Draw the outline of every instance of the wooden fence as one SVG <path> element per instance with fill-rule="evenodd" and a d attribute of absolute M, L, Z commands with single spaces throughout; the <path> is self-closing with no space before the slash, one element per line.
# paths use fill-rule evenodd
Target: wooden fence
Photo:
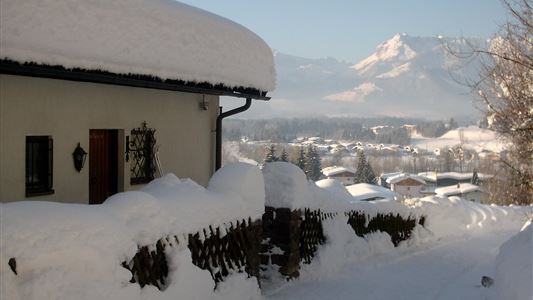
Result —
<path fill-rule="evenodd" d="M 141 246 L 136 254 L 131 260 L 123 262 L 123 266 L 132 272 L 131 283 L 136 282 L 142 287 L 148 284 L 164 290 L 169 270 L 165 252 L 168 247 L 174 247 L 185 241 L 191 252 L 193 264 L 210 272 L 215 286 L 232 272 L 244 272 L 259 279 L 261 278 L 261 267 L 266 268 L 271 265 L 279 266 L 279 272 L 288 279 L 299 276 L 300 265 L 311 263 L 317 250 L 326 240 L 322 225 L 323 220 L 338 217 L 339 213 L 332 213 L 309 209 L 299 210 L 291 210 L 287 208 L 266 207 L 262 220 L 244 220 L 233 223 L 226 230 L 226 234 L 222 236 L 220 228 L 208 227 L 181 240 L 175 236 L 162 238 L 154 245 Z M 417 223 L 424 226 L 425 217 L 417 219 L 410 217 L 405 219 L 397 214 L 378 214 L 367 221 L 367 215 L 358 211 L 350 211 L 343 214 L 348 217 L 348 224 L 354 230 L 354 234 L 361 236 L 372 232 L 381 231 L 388 233 L 391 237 L 391 241 L 396 247 L 401 241 L 409 239 Z"/>

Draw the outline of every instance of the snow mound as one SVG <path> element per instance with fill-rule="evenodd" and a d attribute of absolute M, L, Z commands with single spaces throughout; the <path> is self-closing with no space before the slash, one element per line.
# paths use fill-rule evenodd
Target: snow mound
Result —
<path fill-rule="evenodd" d="M 493 299 L 506 299 L 510 300 L 533 299 L 533 239 L 533 228 L 530 220 L 527 226 L 501 246 L 499 253 L 496 259 L 496 274 L 494 280 L 494 289 Z"/>
<path fill-rule="evenodd" d="M 524 222 L 525 213 L 529 208 L 508 206 L 486 205 L 473 202 L 456 197 L 433 196 L 417 199 L 411 199 L 406 201 L 410 206 L 418 210 L 418 214 L 426 216 L 425 222 L 424 226 L 432 232 L 436 238 L 451 236 L 460 236 L 491 231 L 503 230 L 508 228 L 517 227 Z"/>
<path fill-rule="evenodd" d="M 169 285 L 164 292 L 150 286 L 141 289 L 138 284 L 130 284 L 131 273 L 121 266 L 121 262 L 132 258 L 138 250 L 138 245 L 151 245 L 161 238 L 174 235 L 181 239 L 186 235 L 210 226 L 226 228 L 230 222 L 250 218 L 254 220 L 261 218 L 264 210 L 264 189 L 260 169 L 246 164 L 227 165 L 214 175 L 207 190 L 190 179 L 180 179 L 171 174 L 155 180 L 139 191 L 133 191 L 116 194 L 100 205 L 87 205 L 32 201 L 1 203 L 2 233 L 0 246 L 2 299 L 195 299 L 231 299 L 260 298 L 257 281 L 242 275 L 231 276 L 219 289 L 213 291 L 214 284 L 210 273 L 193 265 L 190 253 L 183 243 L 168 249 L 167 256 L 169 263 Z M 7 263 L 10 258 L 16 258 L 18 275 L 13 274 Z"/>
<path fill-rule="evenodd" d="M 163 0 L 67 1 L 45 0 L 3 0 L 0 17 L 2 21 L 1 38 L 1 58 L 13 60 L 21 63 L 30 62 L 49 65 L 60 65 L 65 67 L 107 71 L 120 74 L 132 74 L 154 76 L 164 79 L 180 80 L 201 83 L 222 84 L 228 87 L 245 87 L 268 91 L 273 90 L 275 85 L 275 71 L 272 52 L 266 43 L 251 31 L 229 20 L 202 10 L 175 1 Z"/>
<path fill-rule="evenodd" d="M 342 213 L 350 211 L 358 211 L 364 213 L 368 219 L 374 217 L 379 214 L 388 214 L 399 215 L 405 219 L 410 218 L 416 218 L 416 211 L 401 203 L 392 199 L 387 199 L 372 201 L 360 201 L 355 197 L 342 185 L 331 179 L 321 180 L 316 183 L 307 180 L 305 174 L 296 166 L 292 164 L 284 162 L 274 162 L 265 164 L 263 171 L 266 193 L 265 202 L 266 206 L 278 208 L 284 207 L 292 210 L 309 208 L 310 209 Z"/>
<path fill-rule="evenodd" d="M 294 209 L 305 207 L 306 202 L 311 196 L 308 189 L 309 184 L 303 171 L 293 164 L 282 162 L 272 162 L 265 164 L 262 170 L 265 182 L 265 205 L 277 208 L 284 207 Z"/>

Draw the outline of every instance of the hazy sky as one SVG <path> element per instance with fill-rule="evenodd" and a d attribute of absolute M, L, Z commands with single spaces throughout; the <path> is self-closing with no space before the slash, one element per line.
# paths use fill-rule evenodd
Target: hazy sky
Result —
<path fill-rule="evenodd" d="M 331 57 L 352 62 L 356 62 L 372 53 L 375 47 L 395 34 L 404 32 L 416 36 L 439 36 L 490 37 L 496 32 L 498 25 L 504 22 L 506 14 L 499 0 L 322 0 L 182 0 L 180 1 L 204 9 L 232 20 L 243 25 L 261 36 L 271 47 L 284 53 L 311 58 Z"/>

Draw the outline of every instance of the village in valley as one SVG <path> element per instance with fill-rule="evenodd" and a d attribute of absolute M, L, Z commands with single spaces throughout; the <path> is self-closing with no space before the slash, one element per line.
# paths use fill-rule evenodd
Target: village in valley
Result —
<path fill-rule="evenodd" d="M 477 126 L 460 127 L 448 130 L 441 137 L 425 138 L 416 131 L 417 125 L 404 125 L 399 128 L 408 129 L 412 144 L 408 145 L 388 144 L 360 141 L 336 140 L 319 137 L 299 137 L 289 142 L 255 141 L 243 136 L 237 141 L 226 141 L 225 160 L 229 162 L 242 161 L 258 165 L 274 161 L 283 161 L 290 162 L 298 166 L 306 173 L 308 178 L 320 183 L 322 179 L 335 179 L 342 183 L 356 199 L 366 201 L 390 198 L 401 200 L 435 195 L 444 196 L 456 196 L 479 203 L 494 203 L 500 195 L 491 195 L 497 192 L 494 187 L 499 185 L 497 175 L 500 171 L 493 166 L 495 161 L 508 154 L 504 144 L 498 141 L 494 132 Z M 376 126 L 369 129 L 376 133 L 392 126 Z"/>

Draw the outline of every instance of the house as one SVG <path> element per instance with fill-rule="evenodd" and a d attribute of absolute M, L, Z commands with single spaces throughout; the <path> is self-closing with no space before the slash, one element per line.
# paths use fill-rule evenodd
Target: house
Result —
<path fill-rule="evenodd" d="M 353 196 L 355 201 L 370 201 L 384 199 L 397 199 L 397 194 L 390 190 L 386 188 L 376 185 L 365 183 L 359 183 L 351 185 L 345 187 L 352 196 Z"/>
<path fill-rule="evenodd" d="M 379 178 L 378 181 L 379 184 L 384 187 L 390 189 L 390 184 L 386 182 L 388 178 L 400 175 L 403 172 L 393 172 L 389 173 L 382 173 Z"/>
<path fill-rule="evenodd" d="M 480 187 L 476 185 L 469 183 L 458 183 L 460 184 L 444 187 L 440 187 L 435 189 L 435 194 L 441 196 L 448 197 L 455 196 L 463 198 L 463 199 L 475 202 L 480 203 L 482 199 L 486 196 L 487 192 Z"/>
<path fill-rule="evenodd" d="M 5 202 L 23 200 L 39 200 L 96 204 L 117 192 L 137 189 L 162 173 L 171 172 L 182 178 L 186 176 L 205 186 L 216 167 L 220 166 L 221 126 L 224 117 L 246 110 L 252 103 L 252 99 L 268 100 L 267 92 L 274 89 L 275 73 L 272 51 L 263 40 L 245 28 L 224 18 L 175 1 L 156 0 L 96 2 L 79 0 L 65 1 L 27 0 L 22 4 L 15 0 L 2 0 L 0 47 L 0 201 Z M 243 106 L 222 113 L 219 103 L 220 95 L 246 99 Z"/>
<path fill-rule="evenodd" d="M 426 183 L 422 178 L 416 175 L 403 173 L 398 175 L 390 177 L 385 181 L 390 185 L 390 189 L 398 194 L 404 198 L 421 197 L 421 190 L 425 187 Z"/>
<path fill-rule="evenodd" d="M 422 172 L 417 175 L 424 179 L 429 186 L 441 187 L 455 185 L 459 183 L 470 183 L 473 176 L 473 172 L 466 172 L 462 173 L 458 172 Z M 489 179 L 494 176 L 487 174 L 478 173 L 479 180 L 484 181 Z"/>
<path fill-rule="evenodd" d="M 349 185 L 354 183 L 355 179 L 355 170 L 348 168 L 340 166 L 331 166 L 333 167 L 329 167 L 322 169 L 322 172 L 327 179 L 336 179 L 342 183 L 344 185 Z"/>

